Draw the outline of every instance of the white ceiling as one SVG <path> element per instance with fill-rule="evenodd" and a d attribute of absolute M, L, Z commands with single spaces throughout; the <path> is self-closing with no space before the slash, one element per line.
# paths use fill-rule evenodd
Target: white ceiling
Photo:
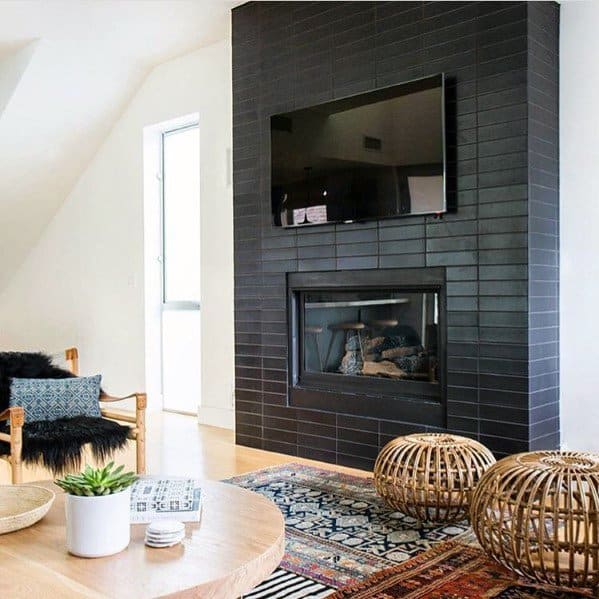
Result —
<path fill-rule="evenodd" d="M 223 38 L 227 33 L 230 8 L 237 3 L 223 0 L 5 0 L 0 2 L 0 290 L 22 261 L 54 214 L 148 72 L 153 66 Z"/>

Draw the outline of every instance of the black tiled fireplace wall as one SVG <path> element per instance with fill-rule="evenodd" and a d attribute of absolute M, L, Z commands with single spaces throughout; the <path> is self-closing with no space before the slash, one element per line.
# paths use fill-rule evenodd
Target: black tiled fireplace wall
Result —
<path fill-rule="evenodd" d="M 446 266 L 448 338 L 446 430 L 479 439 L 499 455 L 536 448 L 553 448 L 559 446 L 558 281 L 558 48 L 559 6 L 550 2 L 256 2 L 232 10 L 233 34 L 236 404 L 236 437 L 239 444 L 370 469 L 380 447 L 394 436 L 423 429 L 418 422 L 376 419 L 325 411 L 334 397 L 323 396 L 323 410 L 303 409 L 289 405 L 287 390 L 287 325 L 285 272 Z M 447 118 L 453 141 L 448 149 L 450 184 L 458 210 L 442 219 L 419 217 L 288 230 L 272 227 L 270 209 L 270 115 L 444 71 L 448 85 Z"/>

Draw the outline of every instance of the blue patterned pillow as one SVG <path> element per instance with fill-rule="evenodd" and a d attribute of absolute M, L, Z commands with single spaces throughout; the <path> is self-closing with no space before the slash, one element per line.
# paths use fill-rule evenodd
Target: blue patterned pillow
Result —
<path fill-rule="evenodd" d="M 24 408 L 26 422 L 55 420 L 59 418 L 65 418 L 83 415 L 84 416 L 101 417 L 99 402 L 101 381 L 101 374 L 96 376 L 59 379 L 30 379 L 12 378 L 10 392 L 10 406 L 20 406 Z"/>

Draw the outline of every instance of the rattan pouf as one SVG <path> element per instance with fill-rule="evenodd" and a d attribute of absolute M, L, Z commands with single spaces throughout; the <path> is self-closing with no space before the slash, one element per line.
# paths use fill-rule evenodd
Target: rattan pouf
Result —
<path fill-rule="evenodd" d="M 542 451 L 515 455 L 501 460 L 488 470 L 482 478 L 473 496 L 471 508 L 471 522 L 477 537 L 484 550 L 496 560 L 513 571 L 541 583 L 578 588 L 598 588 L 599 577 L 599 455 L 581 452 Z"/>
<path fill-rule="evenodd" d="M 375 463 L 374 474 L 375 487 L 388 505 L 421 521 L 442 522 L 458 521 L 467 517 L 472 492 L 480 477 L 495 460 L 490 451 L 477 441 L 456 435 L 431 433 L 409 435 L 392 440 L 381 451 Z"/>

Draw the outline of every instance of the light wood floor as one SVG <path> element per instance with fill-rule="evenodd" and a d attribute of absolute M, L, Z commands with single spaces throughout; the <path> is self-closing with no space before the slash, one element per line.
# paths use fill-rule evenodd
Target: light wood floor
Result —
<path fill-rule="evenodd" d="M 235 445 L 234 432 L 223 429 L 199 425 L 194 417 L 175 414 L 162 413 L 149 415 L 147 422 L 147 454 L 148 474 L 166 474 L 174 476 L 192 476 L 208 479 L 222 479 L 267 467 L 291 462 L 315 465 L 364 476 L 370 473 L 362 471 L 250 448 Z M 24 477 L 25 482 L 51 478 L 50 473 L 41 469 L 27 468 Z M 131 447 L 114 459 L 120 463 L 125 463 L 129 468 L 134 468 L 134 451 Z M 8 464 L 2 460 L 0 464 L 0 484 L 7 484 L 10 480 Z"/>
<path fill-rule="evenodd" d="M 325 466 L 322 462 L 293 457 L 282 454 L 235 445 L 234 432 L 227 430 L 208 426 L 198 425 L 194 417 L 165 413 L 151 416 L 148 426 L 148 473 L 168 473 L 174 475 L 192 475 L 210 479 L 222 479 L 267 467 L 291 462 Z M 360 475 L 370 474 L 363 471 L 328 464 L 324 467 Z"/>

